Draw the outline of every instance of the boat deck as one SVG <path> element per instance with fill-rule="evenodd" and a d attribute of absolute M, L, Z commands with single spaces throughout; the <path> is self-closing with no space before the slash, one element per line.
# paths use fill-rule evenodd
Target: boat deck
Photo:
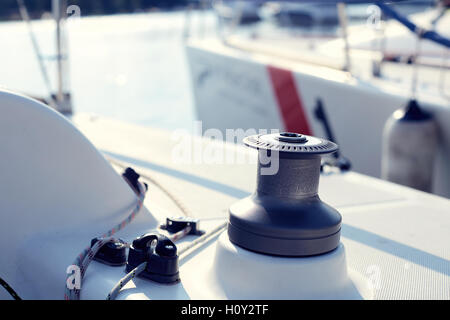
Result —
<path fill-rule="evenodd" d="M 343 217 L 342 241 L 346 249 L 348 267 L 373 280 L 376 299 L 450 299 L 450 243 L 447 238 L 450 233 L 450 200 L 397 185 L 359 174 L 351 172 L 343 174 L 333 173 L 321 177 L 319 194 L 324 201 L 337 208 Z M 256 165 L 251 163 L 238 165 L 194 163 L 175 164 L 172 153 L 180 142 L 175 139 L 176 135 L 168 131 L 137 126 L 106 118 L 81 114 L 74 117 L 73 122 L 101 152 L 108 156 L 128 164 L 144 175 L 150 176 L 178 196 L 191 211 L 193 216 L 201 219 L 202 228 L 210 229 L 226 220 L 228 207 L 237 200 L 250 194 L 255 188 Z M 118 298 L 123 299 L 194 299 L 247 298 L 238 292 L 221 287 L 208 280 L 214 255 L 215 241 L 211 241 L 180 261 L 181 284 L 165 287 L 139 278 L 128 284 Z M 94 262 L 87 273 L 83 288 L 82 299 L 103 299 L 117 280 L 125 274 L 122 268 L 109 268 Z M 145 204 L 156 219 L 162 222 L 168 214 L 177 216 L 181 213 L 159 189 L 151 184 Z M 218 151 L 232 150 L 252 157 L 254 151 L 241 146 L 217 143 L 198 137 L 192 140 L 201 143 L 193 145 Z M 135 226 L 123 232 L 123 238 L 134 238 L 138 229 L 147 230 L 149 226 Z M 273 293 L 259 293 L 251 298 L 273 298 Z M 242 286 L 253 285 L 242 280 Z M 194 236 L 190 236 L 181 242 L 192 240 Z"/>

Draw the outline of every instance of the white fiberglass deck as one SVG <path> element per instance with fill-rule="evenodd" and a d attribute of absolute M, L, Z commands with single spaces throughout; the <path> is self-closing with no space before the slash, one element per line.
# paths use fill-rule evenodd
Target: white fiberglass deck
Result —
<path fill-rule="evenodd" d="M 322 175 L 319 194 L 324 201 L 337 208 L 343 216 L 342 241 L 346 248 L 348 266 L 369 278 L 375 285 L 375 299 L 450 299 L 450 200 L 420 192 L 355 173 Z M 76 115 L 73 120 L 76 125 L 100 151 L 132 165 L 139 172 L 152 176 L 178 196 L 192 212 L 194 216 L 200 218 L 203 228 L 209 229 L 227 219 L 227 208 L 238 199 L 248 195 L 255 189 L 255 165 L 185 164 L 174 164 L 172 160 L 172 149 L 179 143 L 170 132 L 140 127 L 96 116 Z M 216 243 L 212 241 L 180 261 L 181 284 L 165 286 L 139 279 L 129 283 L 120 295 L 119 299 L 211 299 L 239 297 L 239 293 L 216 288 L 206 279 L 211 267 Z M 93 262 L 87 273 L 82 292 L 83 299 L 103 299 L 116 281 L 124 275 L 124 268 L 112 268 Z M 163 221 L 166 215 L 180 215 L 179 210 L 151 183 L 145 204 L 159 221 Z M 145 223 L 145 218 L 135 222 L 119 236 L 129 241 L 154 226 Z M 239 146 L 224 146 L 243 152 L 254 152 Z M 285 297 L 281 288 L 279 294 L 274 290 L 269 298 Z M 255 292 L 254 299 L 268 296 Z M 246 280 L 242 278 L 242 286 L 252 286 Z M 207 141 L 202 140 L 203 147 L 211 146 Z M 224 147 L 217 143 L 217 151 Z M 61 288 L 65 281 L 61 278 Z"/>

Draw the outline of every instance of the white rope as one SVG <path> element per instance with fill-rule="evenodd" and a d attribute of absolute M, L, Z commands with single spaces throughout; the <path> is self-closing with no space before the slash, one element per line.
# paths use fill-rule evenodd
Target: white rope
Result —
<path fill-rule="evenodd" d="M 97 252 L 103 245 L 109 242 L 118 241 L 112 237 L 115 233 L 121 230 L 134 220 L 134 219 L 140 212 L 142 208 L 144 199 L 145 198 L 146 188 L 142 183 L 138 182 L 138 187 L 140 192 L 137 198 L 137 203 L 128 216 L 118 224 L 112 228 L 102 235 L 97 243 L 93 245 L 94 246 L 89 245 L 77 256 L 72 265 L 80 267 L 81 273 L 80 285 L 82 281 L 87 268 Z M 71 274 L 67 274 L 64 298 L 66 300 L 80 300 L 81 288 L 69 288 L 67 281 L 71 276 Z"/>
<path fill-rule="evenodd" d="M 198 248 L 202 244 L 217 234 L 223 231 L 227 227 L 228 223 L 229 222 L 225 222 L 220 225 L 212 230 L 210 232 L 206 233 L 195 240 L 191 242 L 178 251 L 178 253 L 180 257 L 188 252 L 189 250 Z"/>
<path fill-rule="evenodd" d="M 139 265 L 130 272 L 120 279 L 109 293 L 106 299 L 107 300 L 113 300 L 117 297 L 120 292 L 120 291 L 126 284 L 137 276 L 143 271 L 144 271 L 147 266 L 147 262 L 144 262 Z"/>
<path fill-rule="evenodd" d="M 416 99 L 418 80 L 418 74 L 419 70 L 418 59 L 420 55 L 421 51 L 421 46 L 422 36 L 425 31 L 424 29 L 418 28 L 417 29 L 416 50 L 412 68 L 413 74 L 412 73 L 411 92 L 411 97 L 412 99 Z"/>

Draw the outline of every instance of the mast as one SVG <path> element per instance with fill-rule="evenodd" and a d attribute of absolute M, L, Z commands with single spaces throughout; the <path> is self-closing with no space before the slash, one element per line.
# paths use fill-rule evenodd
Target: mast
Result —
<path fill-rule="evenodd" d="M 58 111 L 64 114 L 72 114 L 71 96 L 69 90 L 66 88 L 68 80 L 67 58 L 68 56 L 65 47 L 65 19 L 67 7 L 67 0 L 52 0 L 52 9 L 56 27 L 56 62 L 57 66 L 56 68 L 57 72 L 56 77 L 56 93 L 53 95 L 56 102 L 56 106 Z"/>

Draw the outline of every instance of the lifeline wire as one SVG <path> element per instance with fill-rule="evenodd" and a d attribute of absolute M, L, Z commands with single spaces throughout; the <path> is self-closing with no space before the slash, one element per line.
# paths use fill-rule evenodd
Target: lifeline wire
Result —
<path fill-rule="evenodd" d="M 109 293 L 106 299 L 109 300 L 114 300 L 118 295 L 123 287 L 131 280 L 138 276 L 141 272 L 145 270 L 147 266 L 146 261 L 138 266 L 122 278 L 119 281 L 112 289 Z M 218 233 L 224 230 L 227 226 L 228 222 L 226 222 L 211 230 L 210 232 L 206 233 L 190 243 L 178 251 L 179 256 L 185 253 L 189 250 L 195 248 L 193 247 L 199 246 L 206 241 Z M 191 227 L 187 227 L 179 232 L 173 235 L 171 239 L 174 241 L 179 239 L 178 234 L 183 236 L 189 233 Z"/>
<path fill-rule="evenodd" d="M 43 62 L 42 57 L 41 51 L 36 38 L 34 34 L 31 22 L 28 11 L 23 0 L 17 0 L 17 3 L 21 17 L 26 23 L 35 54 L 38 61 L 40 70 L 46 87 L 47 88 L 49 97 L 48 98 L 50 105 L 55 108 L 57 105 L 55 101 L 52 97 L 52 90 L 48 74 L 46 67 Z"/>
<path fill-rule="evenodd" d="M 80 284 L 88 266 L 100 248 L 105 244 L 109 242 L 118 241 L 112 237 L 114 234 L 122 229 L 132 221 L 141 210 L 145 196 L 146 190 L 145 186 L 142 183 L 138 182 L 140 191 L 136 206 L 129 215 L 129 216 L 117 225 L 102 235 L 100 239 L 91 247 L 90 245 L 85 248 L 83 252 L 78 255 L 73 264 L 80 268 L 80 277 L 81 275 Z M 80 299 L 80 294 L 81 288 L 77 288 L 69 289 L 67 282 L 72 275 L 73 274 L 68 274 L 66 280 L 66 285 L 64 297 L 65 300 Z"/>
<path fill-rule="evenodd" d="M 422 29 L 410 20 L 404 16 L 400 14 L 382 1 L 377 1 L 375 4 L 388 16 L 389 16 L 396 20 L 402 24 L 407 28 L 414 33 L 422 35 L 422 38 L 427 39 L 446 47 L 450 49 L 450 39 L 432 30 L 428 30 Z"/>
<path fill-rule="evenodd" d="M 190 217 L 192 216 L 189 210 L 184 205 L 176 196 L 157 181 L 153 178 L 147 175 L 140 173 L 139 173 L 142 178 L 148 181 L 157 187 L 162 191 L 172 200 L 185 216 Z M 104 155 L 108 161 L 124 169 L 124 168 L 129 167 L 120 161 L 108 155 Z"/>

